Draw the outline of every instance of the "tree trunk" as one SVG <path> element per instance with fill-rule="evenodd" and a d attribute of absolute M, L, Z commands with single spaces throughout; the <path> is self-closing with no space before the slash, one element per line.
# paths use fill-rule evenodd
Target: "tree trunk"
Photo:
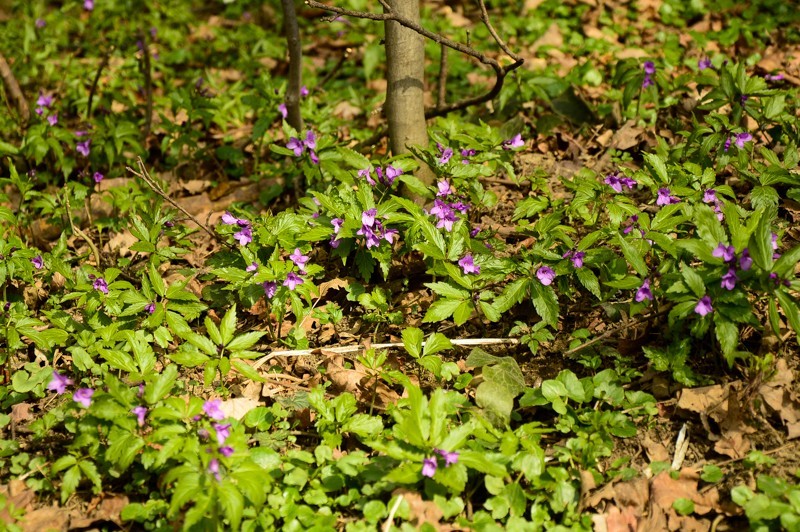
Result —
<path fill-rule="evenodd" d="M 389 124 L 390 148 L 393 156 L 409 152 L 408 146 L 427 147 L 429 141 L 424 111 L 424 38 L 413 30 L 405 28 L 395 21 L 385 21 L 387 68 L 387 94 L 385 107 Z M 417 23 L 420 21 L 419 0 L 388 0 L 387 2 L 393 11 Z M 431 169 L 424 165 L 415 173 L 418 178 L 427 184 L 432 184 L 434 177 Z"/>
<path fill-rule="evenodd" d="M 301 135 L 304 124 L 300 109 L 300 95 L 302 72 L 302 49 L 294 0 L 282 0 L 282 4 L 284 19 L 284 30 L 287 41 L 289 56 L 289 69 L 288 84 L 285 97 L 285 102 L 287 113 L 287 122 Z"/>

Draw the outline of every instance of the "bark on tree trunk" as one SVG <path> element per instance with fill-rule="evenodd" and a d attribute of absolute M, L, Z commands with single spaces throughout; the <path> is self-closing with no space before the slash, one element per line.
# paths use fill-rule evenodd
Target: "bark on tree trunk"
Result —
<path fill-rule="evenodd" d="M 301 135 L 304 125 L 300 109 L 300 95 L 302 72 L 302 50 L 297 19 L 296 9 L 294 0 L 282 0 L 282 5 L 284 17 L 284 30 L 287 41 L 289 56 L 289 69 L 288 84 L 285 97 L 285 102 L 287 113 L 287 122 Z"/>
<path fill-rule="evenodd" d="M 424 86 L 423 82 L 424 70 L 424 38 L 416 32 L 402 26 L 394 21 L 385 21 L 387 68 L 387 95 L 385 107 L 389 126 L 390 146 L 393 156 L 409 152 L 408 146 L 416 146 L 428 147 L 428 137 L 424 111 Z M 386 0 L 393 11 L 417 23 L 420 21 L 419 0 Z M 424 164 L 415 175 L 426 184 L 432 184 L 434 177 L 432 171 Z"/>

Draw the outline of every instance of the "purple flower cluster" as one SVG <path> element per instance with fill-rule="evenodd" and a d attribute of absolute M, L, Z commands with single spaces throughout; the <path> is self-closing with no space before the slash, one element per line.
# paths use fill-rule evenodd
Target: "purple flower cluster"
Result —
<path fill-rule="evenodd" d="M 469 210 L 470 205 L 464 202 L 462 198 L 458 196 L 453 186 L 446 179 L 438 182 L 437 186 L 438 190 L 434 202 L 434 206 L 427 212 L 437 217 L 437 228 L 443 228 L 448 232 L 452 230 L 454 224 L 459 218 L 457 213 L 465 213 Z"/>
<path fill-rule="evenodd" d="M 448 163 L 454 153 L 452 148 L 446 147 L 439 143 L 437 143 L 437 147 L 440 153 L 438 160 L 439 165 L 444 165 Z"/>
<path fill-rule="evenodd" d="M 475 264 L 473 255 L 471 253 L 466 255 L 458 261 L 458 265 L 463 269 L 464 274 L 480 274 L 480 266 Z"/>
<path fill-rule="evenodd" d="M 227 225 L 237 225 L 240 229 L 238 232 L 234 233 L 234 237 L 242 246 L 246 245 L 252 241 L 252 230 L 251 223 L 247 220 L 234 217 L 230 212 L 226 211 L 221 218 L 222 222 Z"/>
<path fill-rule="evenodd" d="M 357 175 L 365 179 L 370 186 L 374 186 L 378 183 L 380 183 L 387 187 L 391 187 L 397 177 L 404 172 L 400 169 L 395 167 L 390 164 L 385 169 L 379 166 L 377 167 L 369 167 L 358 171 Z M 374 172 L 375 179 L 371 176 Z"/>
<path fill-rule="evenodd" d="M 703 202 L 709 204 L 713 203 L 714 207 L 713 207 L 719 221 L 722 221 L 724 218 L 721 208 L 722 208 L 722 204 L 721 200 L 717 197 L 715 189 L 712 188 L 705 191 L 703 197 Z"/>
<path fill-rule="evenodd" d="M 231 433 L 232 423 L 220 423 L 226 417 L 221 407 L 223 403 L 218 399 L 205 401 L 202 408 L 206 416 L 211 420 L 216 421 L 211 425 L 214 430 L 218 446 L 217 451 L 221 457 L 229 457 L 234 453 L 234 449 L 226 443 Z M 217 481 L 221 481 L 222 477 L 219 458 L 215 457 L 210 459 L 208 466 L 207 471 L 213 475 Z M 202 428 L 198 430 L 198 435 L 204 439 L 208 439 L 210 435 L 207 429 Z M 208 454 L 214 451 L 211 449 L 207 449 Z M 194 418 L 199 421 L 200 417 Z"/>
<path fill-rule="evenodd" d="M 421 475 L 432 479 L 438 467 L 438 460 L 435 455 L 431 457 L 423 459 L 423 465 Z M 459 452 L 450 452 L 440 449 L 434 449 L 434 453 L 440 455 L 444 461 L 444 467 L 446 468 L 457 463 L 458 462 Z"/>
<path fill-rule="evenodd" d="M 737 259 L 734 247 L 725 245 L 724 243 L 719 243 L 717 247 L 712 252 L 713 257 L 722 259 L 728 266 L 728 271 L 721 277 L 721 287 L 729 291 L 734 289 L 737 281 L 739 280 L 735 267 Z M 748 248 L 744 248 L 738 260 L 739 267 L 742 271 L 746 271 L 750 269 L 753 261 L 750 256 Z"/>
<path fill-rule="evenodd" d="M 40 91 L 39 95 L 36 102 L 37 106 L 35 110 L 37 115 L 41 116 L 53 105 L 54 99 L 52 95 L 47 95 Z"/>
<path fill-rule="evenodd" d="M 333 234 L 330 241 L 330 246 L 335 249 L 341 244 L 341 240 L 338 236 L 341 230 L 342 225 L 344 224 L 344 220 L 340 218 L 335 218 L 330 221 L 333 227 Z"/>
<path fill-rule="evenodd" d="M 655 84 L 652 78 L 656 71 L 655 64 L 651 61 L 645 61 L 643 64 L 644 76 L 642 84 L 642 88 L 644 89 Z"/>
<path fill-rule="evenodd" d="M 634 298 L 636 302 L 642 302 L 646 300 L 651 301 L 655 298 L 654 297 L 650 287 L 650 279 L 645 279 L 640 287 L 637 291 Z"/>
<path fill-rule="evenodd" d="M 400 232 L 394 229 L 386 229 L 380 221 L 376 219 L 377 213 L 377 209 L 373 208 L 362 213 L 362 226 L 357 232 L 357 234 L 365 237 L 366 247 L 369 249 L 380 245 L 381 240 L 385 240 L 392 244 Z"/>
<path fill-rule="evenodd" d="M 287 148 L 293 151 L 295 156 L 298 157 L 302 156 L 307 148 L 309 152 L 309 158 L 313 164 L 319 164 L 319 158 L 315 152 L 316 148 L 316 135 L 311 131 L 307 131 L 304 139 L 300 139 L 296 137 L 290 137 L 290 138 L 286 145 Z"/>
<path fill-rule="evenodd" d="M 645 230 L 641 228 L 638 222 L 638 215 L 633 215 L 627 220 L 626 224 L 623 228 L 623 234 L 626 235 L 630 234 L 634 229 L 637 229 L 642 237 L 646 234 Z"/>
<path fill-rule="evenodd" d="M 98 291 L 104 294 L 108 294 L 109 292 L 107 283 L 103 277 L 99 277 L 94 280 L 93 284 L 93 288 Z"/>
<path fill-rule="evenodd" d="M 66 376 L 60 374 L 54 370 L 51 379 L 46 388 L 51 391 L 55 391 L 57 395 L 61 395 L 65 393 L 68 386 L 74 385 L 74 381 Z M 78 388 L 73 394 L 73 401 L 79 404 L 85 408 L 89 408 L 91 404 L 94 390 L 90 388 Z"/>
<path fill-rule="evenodd" d="M 536 275 L 538 279 L 543 285 L 548 286 L 553 282 L 556 276 L 555 271 L 551 268 L 547 266 L 542 266 L 537 270 Z"/>
<path fill-rule="evenodd" d="M 32 265 L 37 269 L 41 269 L 44 267 L 44 263 L 43 259 L 41 255 L 34 256 L 31 260 Z"/>
<path fill-rule="evenodd" d="M 622 175 L 618 172 L 613 172 L 615 173 L 610 174 L 605 177 L 604 182 L 612 188 L 615 192 L 620 193 L 623 191 L 623 187 L 630 189 L 637 185 L 637 182 L 631 178 Z"/>
<path fill-rule="evenodd" d="M 703 70 L 711 68 L 712 69 L 714 68 L 710 58 L 706 57 L 704 58 L 699 60 L 698 63 L 698 69 L 702 71 Z"/>
<path fill-rule="evenodd" d="M 713 311 L 712 302 L 710 296 L 705 295 L 698 301 L 693 311 L 701 316 L 705 316 Z"/>

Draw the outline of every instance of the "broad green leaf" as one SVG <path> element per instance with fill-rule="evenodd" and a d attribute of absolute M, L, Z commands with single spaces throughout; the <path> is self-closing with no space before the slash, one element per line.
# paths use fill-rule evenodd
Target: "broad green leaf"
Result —
<path fill-rule="evenodd" d="M 554 290 L 551 286 L 545 286 L 537 282 L 531 282 L 530 286 L 533 304 L 537 312 L 545 323 L 555 328 L 558 324 L 559 312 L 558 300 Z"/>
<path fill-rule="evenodd" d="M 706 287 L 702 278 L 689 266 L 682 262 L 681 267 L 681 273 L 687 285 L 698 298 L 702 297 L 706 291 Z"/>
<path fill-rule="evenodd" d="M 434 282 L 430 283 L 425 283 L 425 285 L 438 295 L 445 298 L 454 299 L 459 299 L 464 300 L 469 298 L 470 294 L 465 290 L 456 287 L 448 283 L 442 282 Z"/>
<path fill-rule="evenodd" d="M 266 333 L 262 331 L 252 331 L 236 336 L 233 340 L 228 343 L 226 347 L 229 351 L 234 352 L 246 350 L 255 345 Z"/>
<path fill-rule="evenodd" d="M 248 364 L 244 361 L 239 359 L 231 359 L 231 365 L 244 376 L 249 379 L 256 382 L 264 382 L 265 380 L 252 366 Z"/>
<path fill-rule="evenodd" d="M 404 346 L 407 352 L 415 359 L 420 357 L 424 335 L 423 331 L 421 329 L 414 327 L 407 327 L 401 332 Z"/>
<path fill-rule="evenodd" d="M 441 321 L 450 317 L 463 302 L 463 300 L 441 299 L 436 301 L 430 306 L 423 319 L 425 323 Z"/>
<path fill-rule="evenodd" d="M 165 397 L 171 391 L 174 384 L 177 379 L 177 365 L 171 364 L 166 366 L 162 373 L 157 376 L 154 380 L 148 383 L 145 388 L 145 400 L 150 404 L 154 404 Z"/>
<path fill-rule="evenodd" d="M 222 507 L 225 515 L 230 522 L 232 530 L 238 530 L 241 520 L 244 508 L 244 498 L 236 485 L 229 480 L 226 479 L 217 486 L 217 499 Z"/>
<path fill-rule="evenodd" d="M 800 311 L 793 297 L 786 292 L 782 286 L 775 291 L 775 293 L 779 301 L 783 312 L 796 334 L 800 337 Z"/>
<path fill-rule="evenodd" d="M 451 349 L 453 346 L 451 342 L 447 337 L 440 333 L 433 333 L 427 340 L 424 345 L 423 351 L 423 355 L 433 355 L 445 349 Z"/>
<path fill-rule="evenodd" d="M 219 345 L 223 345 L 227 346 L 232 340 L 236 330 L 237 319 L 236 312 L 236 304 L 233 304 L 220 322 L 219 333 L 221 337 L 220 341 L 214 340 Z"/>
<path fill-rule="evenodd" d="M 640 276 L 645 277 L 648 273 L 648 269 L 644 260 L 641 254 L 635 246 L 627 241 L 622 234 L 617 234 L 617 241 L 625 258 L 628 262 Z"/>
<path fill-rule="evenodd" d="M 148 277 L 150 281 L 153 288 L 157 295 L 163 298 L 166 294 L 167 290 L 166 285 L 163 279 L 156 269 L 155 265 L 151 262 L 148 269 Z"/>

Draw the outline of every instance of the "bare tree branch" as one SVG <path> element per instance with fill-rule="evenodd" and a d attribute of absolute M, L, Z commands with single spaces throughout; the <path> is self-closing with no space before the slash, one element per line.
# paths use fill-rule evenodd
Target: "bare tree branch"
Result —
<path fill-rule="evenodd" d="M 284 31 L 287 42 L 289 57 L 289 69 L 288 84 L 285 97 L 288 124 L 299 132 L 303 130 L 304 124 L 300 109 L 300 94 L 302 78 L 302 50 L 296 11 L 294 0 L 281 0 L 284 17 Z"/>
<path fill-rule="evenodd" d="M 489 101 L 494 98 L 500 93 L 506 76 L 523 64 L 524 59 L 511 51 L 490 24 L 487 11 L 483 0 L 478 0 L 481 8 L 481 18 L 492 36 L 504 52 L 514 59 L 514 63 L 504 67 L 496 60 L 470 47 L 428 30 L 416 23 L 391 10 L 383 0 L 380 2 L 386 11 L 382 13 L 377 13 L 356 11 L 320 3 L 315 0 L 306 0 L 306 6 L 332 12 L 339 15 L 378 21 L 394 21 L 441 45 L 452 49 L 476 59 L 480 62 L 489 66 L 493 69 L 496 75 L 495 85 L 485 94 L 460 101 L 426 110 L 426 118 L 442 116 L 454 111 L 460 110 Z"/>

